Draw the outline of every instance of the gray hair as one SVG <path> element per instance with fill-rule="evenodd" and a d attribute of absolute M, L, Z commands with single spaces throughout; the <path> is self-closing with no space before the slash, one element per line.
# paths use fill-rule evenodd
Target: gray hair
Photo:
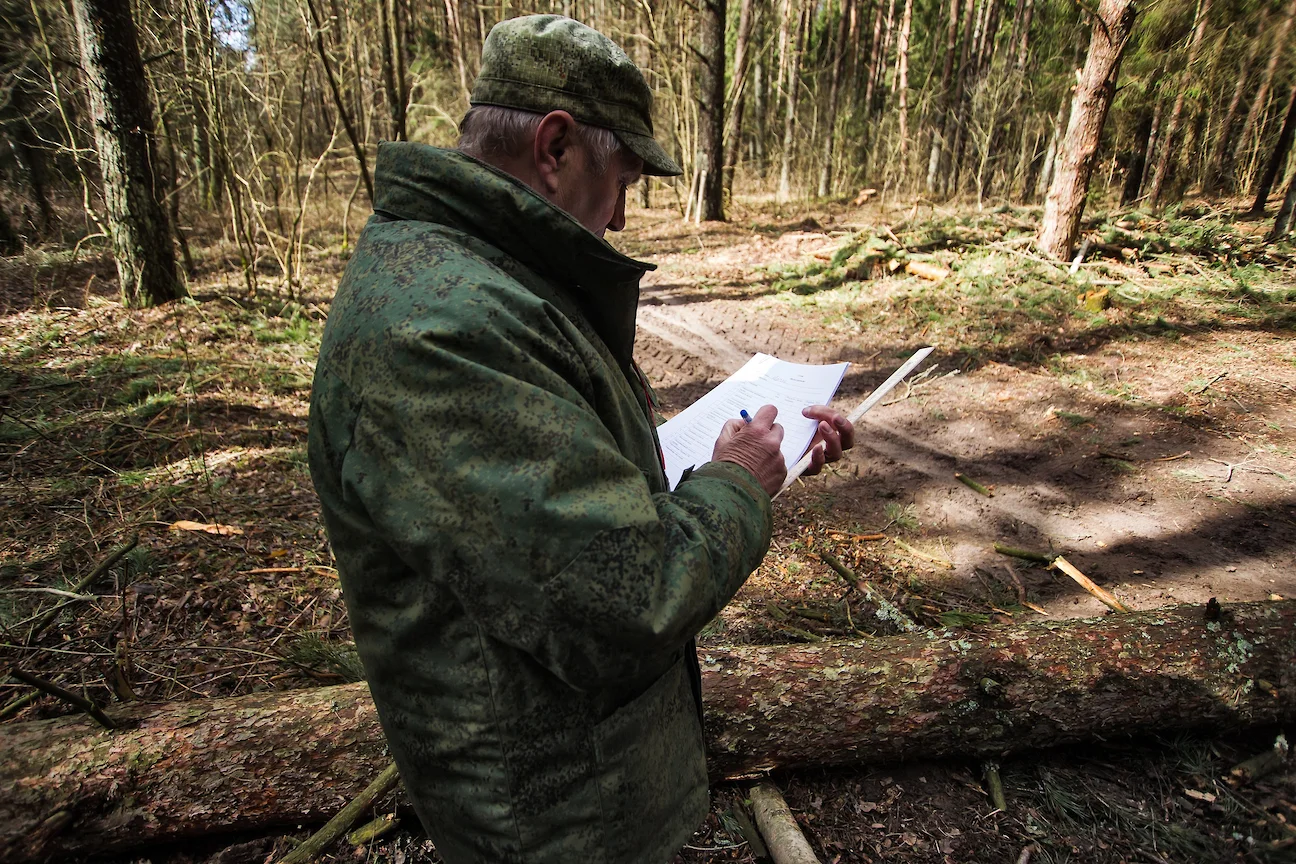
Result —
<path fill-rule="evenodd" d="M 493 158 L 515 158 L 522 155 L 524 149 L 534 136 L 545 114 L 523 110 L 494 106 L 475 106 L 470 109 L 461 122 L 457 150 L 484 161 L 489 161 Z M 607 168 L 613 156 L 623 145 L 613 132 L 605 128 L 578 123 L 576 127 L 576 135 L 589 152 L 595 172 L 601 175 Z"/>

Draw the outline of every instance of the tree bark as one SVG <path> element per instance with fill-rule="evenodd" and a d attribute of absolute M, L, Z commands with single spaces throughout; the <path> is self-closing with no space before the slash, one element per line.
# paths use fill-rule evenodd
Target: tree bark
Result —
<path fill-rule="evenodd" d="M 1231 163 L 1225 164 L 1226 154 L 1232 154 L 1232 131 L 1235 124 L 1239 108 L 1248 83 L 1252 65 L 1266 28 L 1270 10 L 1267 4 L 1262 6 L 1254 35 L 1247 39 L 1247 47 L 1237 73 L 1234 91 L 1220 124 L 1219 132 L 1207 162 L 1207 171 L 1203 187 L 1206 194 L 1216 194 L 1223 188 L 1226 172 L 1231 169 Z"/>
<path fill-rule="evenodd" d="M 1285 51 L 1288 36 L 1296 16 L 1296 0 L 1292 0 L 1288 7 L 1281 23 L 1275 33 L 1269 59 L 1262 74 L 1234 148 L 1226 181 L 1231 189 L 1236 180 L 1235 172 L 1242 163 L 1249 144 L 1252 134 L 1267 103 L 1270 88 L 1280 61 Z"/>
<path fill-rule="evenodd" d="M 1184 105 L 1187 87 L 1196 61 L 1209 16 L 1211 0 L 1199 0 L 1192 35 L 1184 67 L 1179 78 L 1179 85 L 1167 124 L 1164 140 L 1148 192 L 1149 202 L 1154 205 L 1161 203 L 1166 180 L 1178 153 L 1178 133 Z"/>
<path fill-rule="evenodd" d="M 913 0 L 906 0 L 897 45 L 898 131 L 899 137 L 899 158 L 900 164 L 899 177 L 908 178 L 908 65 L 912 22 Z"/>
<path fill-rule="evenodd" d="M 1126 206 L 1137 200 L 1141 192 L 1142 180 L 1153 139 L 1154 118 L 1151 109 L 1145 106 L 1136 127 L 1135 138 L 1136 152 L 1126 166 L 1121 198 L 1121 205 Z"/>
<path fill-rule="evenodd" d="M 942 197 L 958 193 L 956 189 L 951 189 L 951 183 L 956 167 L 956 157 L 961 149 L 966 121 L 965 86 L 968 78 L 972 43 L 974 39 L 974 24 L 975 0 L 966 0 L 960 48 L 960 56 L 955 76 L 954 88 L 949 110 L 946 114 L 943 135 L 946 146 L 939 168 L 938 192 Z"/>
<path fill-rule="evenodd" d="M 25 70 L 21 70 L 14 77 L 9 94 L 11 116 L 8 121 L 13 149 L 26 176 L 29 190 L 39 212 L 39 223 L 35 226 L 40 234 L 48 235 L 55 224 L 55 215 L 50 203 L 48 162 L 44 148 L 31 124 L 32 106 L 24 77 Z"/>
<path fill-rule="evenodd" d="M 843 0 L 841 7 L 834 53 L 826 113 L 825 132 L 821 160 L 821 167 L 817 191 L 820 198 L 827 197 L 832 191 L 832 164 L 840 86 L 845 63 L 847 31 L 852 0 Z"/>
<path fill-rule="evenodd" d="M 946 29 L 945 48 L 941 77 L 938 89 L 938 99 L 939 107 L 936 113 L 932 133 L 932 142 L 926 179 L 926 188 L 929 194 L 934 194 L 936 190 L 939 170 L 947 144 L 945 134 L 948 114 L 952 107 L 952 78 L 957 47 L 959 16 L 959 0 L 948 0 L 949 17 Z"/>
<path fill-rule="evenodd" d="M 749 60 L 748 56 L 753 18 L 753 0 L 741 0 L 738 29 L 736 36 L 730 103 L 732 107 L 725 118 L 724 169 L 724 194 L 731 196 L 734 172 L 741 155 L 742 127 L 748 76 Z"/>
<path fill-rule="evenodd" d="M 1115 92 L 1120 63 L 1134 25 L 1136 10 L 1133 0 L 1102 0 L 1092 31 L 1087 60 L 1074 94 L 1070 119 L 1046 203 L 1038 243 L 1046 253 L 1058 258 L 1068 258 L 1078 232 L 1085 198 L 1103 127 Z"/>
<path fill-rule="evenodd" d="M 795 20 L 790 29 L 787 50 L 785 93 L 785 112 L 779 184 L 777 198 L 779 202 L 788 202 L 791 194 L 791 172 L 793 155 L 797 97 L 799 89 L 800 40 L 802 13 L 799 0 L 786 0 L 786 13 L 789 21 Z"/>
<path fill-rule="evenodd" d="M 1027 63 L 1030 41 L 1030 36 L 1033 14 L 1033 0 L 1024 0 L 1024 8 L 1022 12 L 1022 23 L 1018 39 L 1016 53 L 1016 68 L 1023 71 Z"/>
<path fill-rule="evenodd" d="M 15 255 L 22 251 L 24 245 L 21 236 L 16 232 L 8 215 L 3 206 L 3 202 L 0 202 L 0 256 L 8 256 Z"/>
<path fill-rule="evenodd" d="M 178 274 L 169 221 L 157 193 L 160 186 L 154 144 L 154 116 L 129 0 L 72 0 L 83 77 L 85 81 L 101 171 L 107 226 L 116 262 L 122 299 L 126 306 L 152 306 L 185 296 L 186 291 Z"/>
<path fill-rule="evenodd" d="M 701 31 L 702 41 L 699 57 L 701 69 L 700 86 L 702 96 L 700 108 L 699 128 L 704 166 L 701 218 L 708 221 L 725 221 L 723 202 L 724 182 L 725 30 L 727 12 L 725 0 L 701 0 Z"/>
<path fill-rule="evenodd" d="M 1296 130 L 1296 85 L 1293 85 L 1284 116 L 1284 122 L 1263 174 L 1258 181 L 1255 198 L 1250 213 L 1254 216 L 1264 216 L 1269 196 L 1281 168 L 1285 162 L 1293 140 L 1293 135 Z"/>
<path fill-rule="evenodd" d="M 403 59 L 404 51 L 400 14 L 396 0 L 378 0 L 379 27 L 381 32 L 381 49 L 383 77 L 388 104 L 390 127 L 393 140 L 402 141 L 407 139 L 406 120 L 406 108 L 408 97 L 408 88 L 405 80 Z"/>
<path fill-rule="evenodd" d="M 1292 213 L 1296 206 L 1296 172 L 1294 172 L 1289 183 L 1283 201 L 1278 212 L 1275 217 L 1275 221 L 1270 233 L 1267 238 L 1267 242 L 1275 242 L 1285 237 L 1289 231 Z"/>
<path fill-rule="evenodd" d="M 1296 719 L 1296 601 L 1229 605 L 1212 621 L 1204 607 L 1187 606 L 1080 621 L 1057 621 L 793 646 L 712 647 L 700 650 L 710 771 L 714 780 L 810 766 L 875 764 L 955 755 L 990 756 L 1077 741 L 1195 728 L 1229 730 Z M 109 733 L 82 715 L 0 726 L 0 859 L 15 862 L 114 850 L 217 833 L 327 820 L 353 798 L 389 763 L 377 717 L 364 683 L 310 690 L 161 705 L 131 705 L 110 711 L 119 729 Z"/>

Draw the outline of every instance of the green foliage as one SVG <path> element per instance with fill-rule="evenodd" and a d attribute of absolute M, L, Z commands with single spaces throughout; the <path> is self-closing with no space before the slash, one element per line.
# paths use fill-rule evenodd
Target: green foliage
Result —
<path fill-rule="evenodd" d="M 340 677 L 347 682 L 356 682 L 364 680 L 364 671 L 354 644 L 326 640 L 315 634 L 305 634 L 293 640 L 288 647 L 286 660 L 311 671 L 331 673 Z"/>
<path fill-rule="evenodd" d="M 887 502 L 884 506 L 884 512 L 889 525 L 894 525 L 897 529 L 907 532 L 915 531 L 921 526 L 916 514 L 916 507 L 912 504 L 901 504 L 897 502 Z"/>
<path fill-rule="evenodd" d="M 940 613 L 938 617 L 943 627 L 952 628 L 960 628 L 985 625 L 990 622 L 990 616 L 986 614 L 953 610 Z"/>

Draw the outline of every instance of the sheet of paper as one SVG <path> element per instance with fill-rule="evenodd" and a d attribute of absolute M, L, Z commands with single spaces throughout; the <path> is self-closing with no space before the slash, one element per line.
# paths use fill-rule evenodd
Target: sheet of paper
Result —
<path fill-rule="evenodd" d="M 725 421 L 739 417 L 743 408 L 752 416 L 762 405 L 771 404 L 778 408 L 777 422 L 786 429 L 781 450 L 789 467 L 802 456 L 814 437 L 817 423 L 800 414 L 806 406 L 829 403 L 849 364 L 811 365 L 790 363 L 762 353 L 756 355 L 728 379 L 657 429 L 665 458 L 667 479 L 673 490 L 685 470 L 709 462 L 715 442 Z"/>

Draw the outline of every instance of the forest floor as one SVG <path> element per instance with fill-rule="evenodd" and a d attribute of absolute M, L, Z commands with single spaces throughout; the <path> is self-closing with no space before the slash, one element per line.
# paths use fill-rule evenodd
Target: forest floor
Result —
<path fill-rule="evenodd" d="M 1203 206 L 1159 219 L 1125 209 L 1089 220 L 1090 256 L 1076 268 L 1044 261 L 1031 251 L 1038 210 L 948 211 L 926 205 L 785 207 L 746 202 L 727 224 L 686 225 L 673 210 L 635 210 L 613 244 L 660 267 L 645 279 L 636 353 L 669 413 L 680 410 L 760 350 L 799 362 L 851 361 L 837 404 L 849 409 L 919 346 L 936 345 L 932 359 L 859 427 L 856 449 L 821 476 L 800 483 L 777 505 L 775 543 L 760 570 L 701 638 L 704 644 L 800 641 L 885 632 L 869 606 L 817 554 L 830 550 L 925 626 L 977 627 L 988 622 L 1103 615 L 1105 607 L 1064 575 L 993 551 L 995 542 L 1067 558 L 1132 608 L 1296 596 L 1296 257 L 1259 243 L 1261 226 Z M 358 678 L 345 613 L 305 462 L 306 415 L 313 360 L 344 256 L 320 241 L 293 296 L 269 287 L 249 299 L 227 246 L 195 243 L 194 299 L 154 310 L 128 311 L 116 301 L 114 268 L 106 256 L 38 250 L 0 265 L 0 659 L 98 700 L 172 700 L 314 686 Z M 1001 765 L 1009 810 L 989 804 L 978 764 L 948 761 L 777 778 L 824 862 L 1190 862 L 1296 860 L 1296 769 L 1239 790 L 1220 781 L 1230 765 L 1272 744 L 1275 729 L 1228 737 L 1175 736 L 1013 757 Z M 755 861 L 729 815 L 737 789 L 718 787 L 709 823 L 682 854 L 686 862 Z M 152 862 L 261 861 L 290 841 L 273 835 L 150 854 Z M 418 833 L 398 832 L 361 850 L 334 849 L 334 861 L 437 861 Z M 21 723 L 70 709 L 13 681 L 0 685 L 0 721 Z M 141 540 L 101 581 L 67 594 L 113 548 L 138 534 Z M 30 630 L 56 604 L 63 608 L 43 633 Z M 988 497 L 957 481 L 956 472 L 986 487 Z"/>

